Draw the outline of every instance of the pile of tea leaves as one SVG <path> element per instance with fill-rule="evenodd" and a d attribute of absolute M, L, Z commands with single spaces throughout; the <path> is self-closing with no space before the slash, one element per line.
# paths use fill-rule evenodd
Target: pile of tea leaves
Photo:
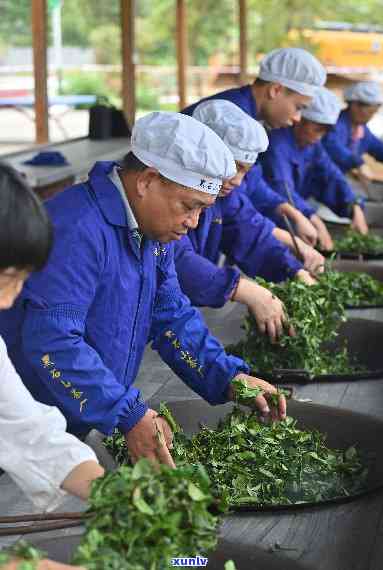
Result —
<path fill-rule="evenodd" d="M 328 272 L 321 277 L 321 281 L 327 279 L 331 279 L 333 285 L 338 291 L 343 303 L 347 306 L 353 307 L 370 306 L 376 306 L 383 305 L 383 283 L 375 279 L 367 273 L 349 272 Z"/>
<path fill-rule="evenodd" d="M 212 481 L 222 495 L 226 497 L 231 506 L 255 505 L 259 506 L 286 505 L 326 501 L 335 498 L 346 497 L 363 489 L 367 473 L 355 448 L 351 447 L 346 451 L 330 449 L 326 446 L 325 436 L 317 431 L 303 431 L 298 429 L 296 421 L 290 417 L 278 423 L 266 424 L 260 423 L 254 412 L 250 414 L 237 407 L 219 425 L 217 429 L 202 427 L 199 433 L 189 439 L 177 434 L 174 455 L 176 462 L 193 463 L 202 461 Z"/>
<path fill-rule="evenodd" d="M 214 430 L 203 425 L 199 432 L 192 437 L 188 437 L 178 428 L 172 453 L 178 469 L 183 469 L 185 465 L 195 469 L 202 462 L 216 490 L 225 502 L 233 507 L 250 505 L 255 506 L 286 505 L 317 502 L 346 497 L 364 489 L 367 472 L 356 449 L 351 447 L 345 451 L 332 449 L 327 446 L 325 436 L 316 430 L 306 431 L 298 429 L 296 420 L 290 417 L 278 423 L 262 424 L 256 413 L 245 411 L 237 405 Z M 258 389 L 245 388 L 237 391 L 237 400 L 246 402 L 259 394 Z M 126 446 L 119 448 L 119 461 L 125 462 L 129 461 Z"/>
<path fill-rule="evenodd" d="M 45 553 L 37 549 L 26 541 L 20 540 L 15 544 L 7 548 L 0 550 L 0 568 L 4 565 L 15 559 L 20 559 L 20 562 L 18 563 L 17 570 L 36 570 L 40 561 L 45 558 Z"/>
<path fill-rule="evenodd" d="M 348 253 L 375 255 L 383 255 L 383 238 L 379 236 L 371 234 L 363 235 L 353 230 L 348 230 L 344 236 L 334 240 L 334 251 Z"/>
<path fill-rule="evenodd" d="M 339 282 L 332 272 L 321 277 L 318 284 L 310 287 L 296 280 L 289 280 L 279 284 L 270 283 L 257 278 L 257 282 L 267 288 L 283 302 L 288 316 L 289 324 L 293 326 L 295 331 L 295 336 L 289 336 L 286 331 L 278 343 L 272 344 L 267 336 L 259 333 L 253 316 L 249 314 L 244 321 L 244 328 L 246 332 L 246 338 L 237 344 L 227 347 L 228 352 L 242 357 L 257 374 L 271 375 L 278 370 L 293 369 L 306 371 L 312 376 L 327 374 L 340 374 L 351 373 L 361 369 L 358 365 L 350 362 L 346 344 L 332 352 L 325 348 L 325 344 L 337 337 L 340 324 L 346 320 L 344 302 L 339 291 Z"/>
<path fill-rule="evenodd" d="M 86 523 L 86 532 L 74 558 L 74 563 L 85 567 L 89 570 L 161 570 L 171 567 L 171 558 L 201 556 L 216 547 L 217 542 L 218 512 L 224 512 L 226 505 L 213 489 L 209 478 L 204 468 L 200 465 L 183 465 L 174 470 L 162 464 L 157 469 L 147 459 L 141 459 L 133 467 L 126 465 L 93 482 L 88 512 L 90 516 Z"/>

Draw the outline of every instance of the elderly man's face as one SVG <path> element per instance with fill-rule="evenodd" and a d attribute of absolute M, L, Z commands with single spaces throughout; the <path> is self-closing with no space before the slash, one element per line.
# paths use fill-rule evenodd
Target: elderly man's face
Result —
<path fill-rule="evenodd" d="M 180 240 L 189 230 L 197 227 L 201 212 L 214 203 L 216 197 L 203 192 L 197 191 L 166 180 L 157 173 L 146 182 L 147 186 L 141 194 L 138 206 L 139 225 L 142 232 L 149 238 L 165 243 L 175 240 Z"/>
<path fill-rule="evenodd" d="M 351 102 L 349 106 L 349 111 L 351 116 L 351 120 L 354 125 L 364 125 L 368 123 L 379 109 L 381 105 L 371 105 L 360 102 Z"/>
<path fill-rule="evenodd" d="M 292 91 L 279 84 L 270 83 L 268 90 L 268 98 L 264 105 L 262 117 L 271 128 L 279 128 L 291 126 L 295 123 L 301 121 L 301 111 L 310 105 L 311 98 Z"/>

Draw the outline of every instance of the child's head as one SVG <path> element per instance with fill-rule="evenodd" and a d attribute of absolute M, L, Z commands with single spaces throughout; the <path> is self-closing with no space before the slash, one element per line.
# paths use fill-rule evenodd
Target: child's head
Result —
<path fill-rule="evenodd" d="M 42 269 L 48 258 L 52 243 L 52 228 L 44 207 L 25 181 L 13 168 L 6 164 L 0 162 L 0 309 L 7 309 L 11 307 L 22 288 L 24 282 L 31 272 Z"/>

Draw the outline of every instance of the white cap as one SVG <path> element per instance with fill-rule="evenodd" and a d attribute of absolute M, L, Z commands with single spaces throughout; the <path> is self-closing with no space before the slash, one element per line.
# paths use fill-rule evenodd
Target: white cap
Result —
<path fill-rule="evenodd" d="M 356 101 L 364 103 L 370 105 L 379 105 L 383 103 L 383 97 L 381 87 L 377 82 L 371 81 L 365 81 L 356 83 L 345 89 L 344 94 L 344 99 L 347 101 Z"/>
<path fill-rule="evenodd" d="M 304 49 L 291 47 L 276 49 L 267 54 L 262 60 L 260 64 L 259 78 L 266 81 L 278 83 L 302 95 L 313 97 L 317 88 L 323 86 L 326 81 L 326 72 L 323 66 L 314 56 Z"/>
<path fill-rule="evenodd" d="M 211 99 L 200 104 L 196 107 L 193 113 L 193 117 L 208 126 L 219 136 L 232 152 L 235 160 L 245 163 L 251 164 L 255 163 L 260 152 L 264 152 L 267 148 L 269 143 L 267 135 L 264 127 L 232 102 L 218 99 Z"/>
<path fill-rule="evenodd" d="M 189 116 L 173 112 L 153 112 L 137 120 L 132 130 L 131 149 L 134 155 L 146 165 L 157 169 L 164 177 L 181 185 L 213 195 L 217 195 L 221 188 L 223 180 L 233 177 L 236 173 L 236 167 L 232 154 L 220 138 L 210 128 L 193 118 Z"/>
<path fill-rule="evenodd" d="M 310 105 L 301 112 L 302 117 L 311 121 L 327 125 L 333 125 L 337 122 L 341 109 L 341 101 L 335 94 L 335 93 L 324 87 L 320 87 L 317 91 Z"/>

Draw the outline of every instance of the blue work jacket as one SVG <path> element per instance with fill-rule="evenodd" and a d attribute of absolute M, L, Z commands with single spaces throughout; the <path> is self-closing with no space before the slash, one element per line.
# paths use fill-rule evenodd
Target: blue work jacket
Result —
<path fill-rule="evenodd" d="M 293 127 L 273 130 L 270 134 L 268 150 L 261 155 L 264 174 L 268 182 L 273 189 L 282 195 L 286 195 L 287 189 L 293 190 L 305 200 L 312 197 L 326 205 L 337 214 L 341 216 L 349 216 L 351 211 L 351 204 L 355 203 L 357 198 L 342 172 L 333 162 L 320 142 L 302 148 L 297 145 Z M 307 208 L 302 212 L 310 217 L 315 210 L 306 202 Z"/>
<path fill-rule="evenodd" d="M 133 386 L 146 345 L 149 339 L 162 358 L 186 384 L 211 404 L 225 403 L 228 384 L 239 371 L 248 371 L 247 365 L 240 359 L 226 355 L 222 346 L 209 332 L 199 312 L 181 291 L 174 266 L 174 244 L 163 244 L 144 238 L 141 243 L 128 225 L 125 206 L 118 190 L 108 176 L 116 164 L 105 162 L 96 164 L 90 173 L 88 181 L 65 190 L 47 203 L 47 208 L 54 225 L 55 241 L 47 266 L 29 279 L 15 307 L 0 314 L 0 330 L 8 346 L 10 356 L 25 384 L 38 401 L 59 407 L 66 417 L 71 432 L 84 435 L 93 427 L 108 435 L 117 427 L 126 432 L 140 420 L 147 410 L 147 405 L 141 398 L 139 390 Z"/>
<path fill-rule="evenodd" d="M 246 184 L 241 188 L 246 190 L 248 196 L 256 209 L 263 215 L 272 219 L 279 224 L 281 220 L 275 211 L 278 206 L 287 201 L 285 197 L 283 197 L 272 189 L 264 178 L 262 171 L 262 166 L 258 161 L 247 174 L 245 179 Z M 191 116 L 198 105 L 203 101 L 214 99 L 222 99 L 230 101 L 235 104 L 254 119 L 257 120 L 257 113 L 256 102 L 252 94 L 251 85 L 247 85 L 242 87 L 229 89 L 201 100 L 185 108 L 182 112 Z M 295 198 L 297 207 L 305 205 L 298 194 Z"/>
<path fill-rule="evenodd" d="M 371 132 L 367 125 L 364 128 L 364 136 L 356 142 L 352 141 L 352 128 L 349 111 L 346 109 L 341 113 L 337 122 L 333 129 L 324 137 L 323 144 L 332 160 L 344 172 L 357 168 L 364 163 L 362 156 L 364 154 L 369 154 L 379 161 L 383 161 L 383 142 Z"/>
<path fill-rule="evenodd" d="M 273 236 L 274 224 L 256 211 L 247 196 L 236 188 L 229 196 L 217 199 L 214 205 L 204 211 L 200 217 L 198 227 L 175 244 L 175 265 L 182 290 L 190 299 L 193 304 L 200 306 L 222 307 L 229 298 L 240 276 L 239 269 L 228 265 L 221 267 L 217 266 L 220 254 L 224 253 L 230 263 L 237 265 L 245 274 L 251 277 L 260 276 L 271 281 L 281 281 L 293 276 L 302 268 L 301 264 L 280 241 Z"/>

